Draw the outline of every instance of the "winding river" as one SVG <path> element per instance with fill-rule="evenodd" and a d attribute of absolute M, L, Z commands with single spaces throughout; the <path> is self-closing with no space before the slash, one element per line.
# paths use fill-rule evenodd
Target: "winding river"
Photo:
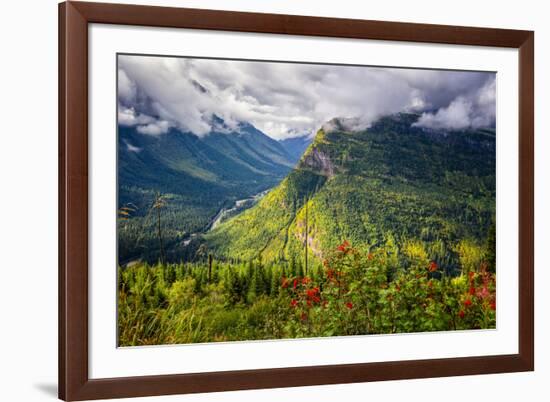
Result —
<path fill-rule="evenodd" d="M 183 241 L 183 245 L 186 246 L 196 237 L 214 229 L 224 221 L 237 214 L 253 206 L 267 194 L 272 189 L 268 189 L 249 197 L 242 199 L 236 200 L 232 206 L 221 208 L 204 229 L 199 232 L 192 233 Z"/>

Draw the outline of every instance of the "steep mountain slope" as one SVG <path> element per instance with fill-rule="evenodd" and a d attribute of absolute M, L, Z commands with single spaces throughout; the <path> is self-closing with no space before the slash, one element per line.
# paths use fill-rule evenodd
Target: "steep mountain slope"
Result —
<path fill-rule="evenodd" d="M 307 227 L 308 251 L 313 260 L 319 261 L 329 251 L 346 239 L 356 246 L 370 247 L 388 244 L 398 247 L 409 241 L 425 241 L 436 258 L 451 267 L 457 258 L 452 249 L 460 239 L 470 239 L 477 242 L 484 242 L 495 214 L 495 130 L 466 130 L 458 132 L 429 131 L 413 126 L 419 115 L 403 113 L 382 118 L 365 131 L 347 132 L 338 121 L 332 122 L 333 131 L 326 132 L 321 129 L 295 169 L 254 207 L 220 225 L 206 236 L 207 245 L 220 258 L 248 259 L 261 257 L 263 261 L 288 260 L 303 257 Z"/>
<path fill-rule="evenodd" d="M 119 234 L 119 261 L 124 262 L 137 257 L 153 261 L 159 257 L 159 248 L 154 229 L 154 220 L 150 215 L 150 207 L 155 193 L 159 192 L 166 199 L 166 206 L 163 211 L 164 238 L 169 256 L 178 259 L 177 251 L 171 249 L 191 232 L 199 231 L 208 225 L 212 218 L 222 206 L 241 198 L 249 197 L 275 185 L 290 171 L 294 164 L 291 158 L 280 144 L 249 124 L 242 123 L 232 132 L 226 129 L 212 132 L 202 137 L 172 129 L 168 133 L 156 136 L 141 134 L 131 127 L 119 126 L 118 147 L 118 200 L 119 208 L 130 204 L 133 209 L 132 218 L 121 223 Z"/>

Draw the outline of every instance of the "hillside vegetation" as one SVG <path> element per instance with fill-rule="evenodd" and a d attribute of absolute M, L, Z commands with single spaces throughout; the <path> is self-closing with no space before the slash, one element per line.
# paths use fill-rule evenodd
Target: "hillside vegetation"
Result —
<path fill-rule="evenodd" d="M 133 128 L 120 126 L 118 141 L 118 207 L 125 209 L 127 213 L 119 224 L 118 245 L 119 263 L 124 265 L 135 260 L 155 263 L 160 257 L 157 235 L 156 221 L 149 213 L 157 193 L 162 194 L 165 201 L 163 212 L 163 233 L 166 259 L 173 262 L 189 258 L 190 251 L 181 244 L 193 233 L 201 232 L 206 229 L 220 209 L 238 200 L 261 192 L 276 185 L 294 167 L 295 161 L 280 143 L 270 138 L 250 124 L 241 124 L 237 132 L 228 132 L 220 119 L 219 130 L 202 137 L 172 129 L 169 133 L 156 136 L 141 134 Z"/>
<path fill-rule="evenodd" d="M 250 177 L 263 177 L 263 181 L 229 179 L 219 180 L 223 172 L 199 163 L 185 161 L 186 180 L 200 180 L 184 192 L 177 182 L 167 179 L 165 185 L 147 183 L 149 171 L 152 182 L 165 171 L 146 170 L 139 179 L 139 192 L 150 192 L 153 207 L 139 210 L 145 215 L 136 217 L 131 207 L 122 210 L 119 228 L 129 242 L 119 246 L 129 247 L 144 234 L 135 221 L 149 219 L 147 251 L 150 258 L 119 267 L 119 344 L 123 346 L 154 344 L 223 341 L 496 328 L 495 195 L 495 133 L 493 129 L 471 129 L 459 131 L 434 131 L 414 127 L 419 115 L 402 113 L 381 118 L 363 131 L 347 131 L 338 119 L 331 122 L 330 129 L 320 129 L 293 170 L 272 154 L 270 169 L 253 166 L 264 174 L 252 173 Z M 238 210 L 212 228 L 203 229 L 224 203 L 273 187 L 248 209 Z M 127 192 L 124 206 L 136 202 L 136 193 Z M 218 147 L 226 148 L 231 139 L 225 137 Z M 172 145 L 176 165 L 180 151 Z M 199 231 L 190 239 L 188 231 Z M 162 170 L 170 159 L 164 157 Z M 163 235 L 172 239 L 163 244 Z"/>
<path fill-rule="evenodd" d="M 376 248 L 387 244 L 398 247 L 411 240 L 424 242 L 431 258 L 455 273 L 459 266 L 457 248 L 463 243 L 482 245 L 487 241 L 495 212 L 495 137 L 493 131 L 485 130 L 442 133 L 432 133 L 410 126 L 419 117 L 410 113 L 384 117 L 364 132 L 351 132 L 337 130 L 326 133 L 321 129 L 295 169 L 275 188 L 255 206 L 221 225 L 205 237 L 209 248 L 217 258 L 245 260 L 259 258 L 265 261 L 289 261 L 293 259 L 304 259 L 306 234 L 310 262 L 319 264 L 327 250 L 332 250 L 345 239 L 358 246 Z"/>

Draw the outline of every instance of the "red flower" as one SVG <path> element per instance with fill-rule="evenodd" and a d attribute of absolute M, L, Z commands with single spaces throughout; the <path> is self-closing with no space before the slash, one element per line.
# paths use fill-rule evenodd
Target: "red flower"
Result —
<path fill-rule="evenodd" d="M 430 263 L 428 268 L 429 272 L 435 272 L 438 268 L 438 264 L 434 261 L 430 262 Z"/>
<path fill-rule="evenodd" d="M 471 286 L 469 290 L 469 294 L 472 295 L 476 294 L 475 293 L 475 287 Z"/>
<path fill-rule="evenodd" d="M 470 282 L 471 280 L 472 282 L 475 276 L 475 272 L 471 271 L 473 272 L 469 272 L 468 274 Z"/>
<path fill-rule="evenodd" d="M 296 299 L 292 299 L 291 303 L 291 307 L 296 307 L 298 303 Z"/>
<path fill-rule="evenodd" d="M 306 295 L 308 299 L 308 305 L 311 305 L 311 302 L 319 303 L 321 300 L 319 296 L 319 288 L 317 287 L 313 288 L 306 291 Z"/>
<path fill-rule="evenodd" d="M 294 279 L 293 284 L 293 289 L 296 289 L 298 282 L 298 280 L 296 279 Z"/>
<path fill-rule="evenodd" d="M 496 309 L 496 301 L 492 300 L 494 301 L 491 301 L 490 306 L 491 310 L 495 311 Z"/>
<path fill-rule="evenodd" d="M 469 307 L 473 304 L 472 303 L 471 299 L 467 298 L 469 299 L 466 299 L 463 303 L 465 307 Z"/>
<path fill-rule="evenodd" d="M 349 243 L 347 240 L 343 240 L 345 241 L 337 247 L 337 249 L 338 251 L 346 253 L 349 249 L 350 244 Z"/>
<path fill-rule="evenodd" d="M 458 314 L 458 315 L 460 318 L 464 318 L 465 314 L 466 313 L 462 310 L 460 310 Z"/>
<path fill-rule="evenodd" d="M 345 305 L 347 308 L 351 310 L 353 307 L 353 303 L 351 302 L 347 302 Z"/>
<path fill-rule="evenodd" d="M 488 290 L 487 286 L 483 286 L 477 293 L 477 295 L 480 299 L 484 299 L 488 297 L 489 297 L 490 294 Z"/>

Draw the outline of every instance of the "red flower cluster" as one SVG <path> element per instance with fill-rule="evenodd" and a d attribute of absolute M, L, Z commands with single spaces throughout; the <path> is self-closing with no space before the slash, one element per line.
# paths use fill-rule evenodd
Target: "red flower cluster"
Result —
<path fill-rule="evenodd" d="M 299 285 L 305 286 L 312 281 L 309 277 L 305 277 L 301 278 L 297 277 L 292 280 L 292 286 L 293 290 L 297 289 Z M 283 276 L 281 280 L 281 287 L 284 288 L 288 288 L 290 283 L 288 278 L 287 278 Z"/>
<path fill-rule="evenodd" d="M 477 297 L 480 299 L 487 299 L 490 295 L 487 285 L 483 285 L 476 293 Z"/>
<path fill-rule="evenodd" d="M 291 307 L 296 307 L 298 305 L 298 301 L 296 299 L 292 299 L 291 302 Z"/>
<path fill-rule="evenodd" d="M 472 302 L 470 298 L 466 299 L 463 303 L 465 307 L 470 307 L 472 304 Z"/>
<path fill-rule="evenodd" d="M 484 306 L 488 307 L 492 310 L 496 310 L 495 295 L 489 289 L 489 285 L 492 280 L 494 284 L 494 278 L 487 271 L 487 264 L 482 263 L 480 267 L 480 272 L 478 273 L 472 271 L 468 273 L 468 278 L 470 286 L 468 292 L 468 299 L 463 303 L 469 302 L 471 306 L 471 297 L 475 297 L 482 302 Z M 478 277 L 481 281 L 481 284 L 477 285 Z"/>
<path fill-rule="evenodd" d="M 353 304 L 352 302 L 348 302 L 344 304 L 346 305 L 345 306 L 349 309 L 351 309 L 349 310 L 353 309 Z"/>
<path fill-rule="evenodd" d="M 337 250 L 345 254 L 349 252 L 350 250 L 350 244 L 347 240 L 343 240 L 345 241 L 337 247 Z"/>
<path fill-rule="evenodd" d="M 320 295 L 320 291 L 318 287 L 314 287 L 316 288 L 308 289 L 306 292 L 306 301 L 308 306 L 310 306 L 315 303 L 320 303 L 321 301 Z"/>
<path fill-rule="evenodd" d="M 438 265 L 435 261 L 431 261 L 428 267 L 429 272 L 433 272 L 437 271 L 438 267 Z"/>
<path fill-rule="evenodd" d="M 465 313 L 464 310 L 460 310 L 458 314 L 458 315 L 461 319 L 465 317 Z"/>

